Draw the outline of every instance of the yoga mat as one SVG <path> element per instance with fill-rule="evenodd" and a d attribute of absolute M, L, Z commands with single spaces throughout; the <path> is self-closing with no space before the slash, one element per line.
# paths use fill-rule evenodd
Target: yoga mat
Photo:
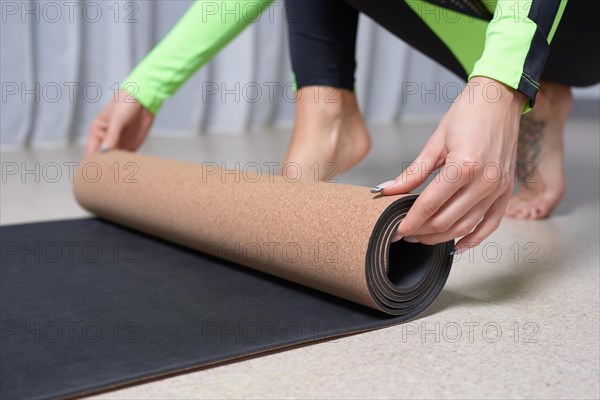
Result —
<path fill-rule="evenodd" d="M 73 396 L 95 392 L 289 346 L 397 324 L 417 316 L 434 301 L 446 281 L 452 262 L 452 242 L 431 246 L 389 240 L 416 196 L 389 197 L 371 194 L 368 188 L 328 183 L 292 182 L 283 178 L 244 171 L 223 171 L 211 165 L 196 165 L 116 151 L 87 158 L 76 173 L 75 194 L 81 205 L 101 218 L 2 227 L 1 303 L 2 307 L 2 352 L 0 372 L 2 398 L 43 398 Z"/>

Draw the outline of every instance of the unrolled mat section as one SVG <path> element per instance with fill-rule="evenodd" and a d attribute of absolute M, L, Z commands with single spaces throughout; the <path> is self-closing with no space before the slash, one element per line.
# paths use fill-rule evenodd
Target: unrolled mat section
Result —
<path fill-rule="evenodd" d="M 219 169 L 212 165 L 197 165 L 148 157 L 120 151 L 90 157 L 80 168 L 75 181 L 75 195 L 82 206 L 96 215 L 124 226 L 206 253 L 406 319 L 416 316 L 433 302 L 443 287 L 451 267 L 451 242 L 433 246 L 390 242 L 394 232 L 416 198 L 412 195 L 389 197 L 371 194 L 367 188 L 347 185 L 286 179 L 279 176 Z"/>

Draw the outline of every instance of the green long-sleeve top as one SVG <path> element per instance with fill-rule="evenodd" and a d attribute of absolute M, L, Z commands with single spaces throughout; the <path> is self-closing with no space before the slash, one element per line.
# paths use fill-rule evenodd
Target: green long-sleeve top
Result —
<path fill-rule="evenodd" d="M 228 43 L 245 28 L 260 17 L 261 13 L 271 4 L 272 0 L 240 0 L 215 3 L 197 0 L 172 30 L 145 58 L 134 70 L 122 86 L 147 109 L 156 115 L 165 100 L 172 96 L 185 81 L 201 67 L 207 63 Z M 494 16 L 487 27 L 483 54 L 475 64 L 469 76 L 483 76 L 491 78 L 525 94 L 530 100 L 529 105 L 533 106 L 539 86 L 539 81 L 549 50 L 549 46 L 568 0 L 483 0 L 487 7 L 494 10 Z M 217 8 L 227 5 L 227 13 Z"/>

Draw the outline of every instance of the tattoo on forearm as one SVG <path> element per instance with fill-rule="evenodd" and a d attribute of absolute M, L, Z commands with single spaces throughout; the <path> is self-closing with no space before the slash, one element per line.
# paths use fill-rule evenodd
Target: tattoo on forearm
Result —
<path fill-rule="evenodd" d="M 521 119 L 518 143 L 517 158 L 517 175 L 520 183 L 525 187 L 529 184 L 537 182 L 536 174 L 538 170 L 538 165 L 541 143 L 546 125 L 544 121 L 535 119 L 528 115 L 524 115 Z"/>

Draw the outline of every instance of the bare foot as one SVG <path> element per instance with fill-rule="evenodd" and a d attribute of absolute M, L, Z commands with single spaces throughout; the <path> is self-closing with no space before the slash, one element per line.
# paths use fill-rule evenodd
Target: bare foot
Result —
<path fill-rule="evenodd" d="M 562 199 L 565 189 L 564 162 L 564 145 L 563 141 L 565 124 L 572 107 L 572 95 L 569 87 L 547 82 L 542 82 L 537 104 L 529 113 L 523 116 L 521 120 L 517 154 L 517 164 L 516 175 L 518 179 L 518 193 L 510 199 L 506 212 L 507 216 L 520 219 L 539 219 L 547 217 L 554 208 Z"/>
<path fill-rule="evenodd" d="M 348 90 L 329 87 L 304 87 L 299 90 L 297 96 L 295 124 L 291 141 L 282 170 L 283 175 L 295 180 L 301 172 L 302 179 L 319 181 L 332 179 L 336 175 L 353 167 L 365 158 L 371 147 L 371 139 L 362 119 L 354 93 Z"/>

